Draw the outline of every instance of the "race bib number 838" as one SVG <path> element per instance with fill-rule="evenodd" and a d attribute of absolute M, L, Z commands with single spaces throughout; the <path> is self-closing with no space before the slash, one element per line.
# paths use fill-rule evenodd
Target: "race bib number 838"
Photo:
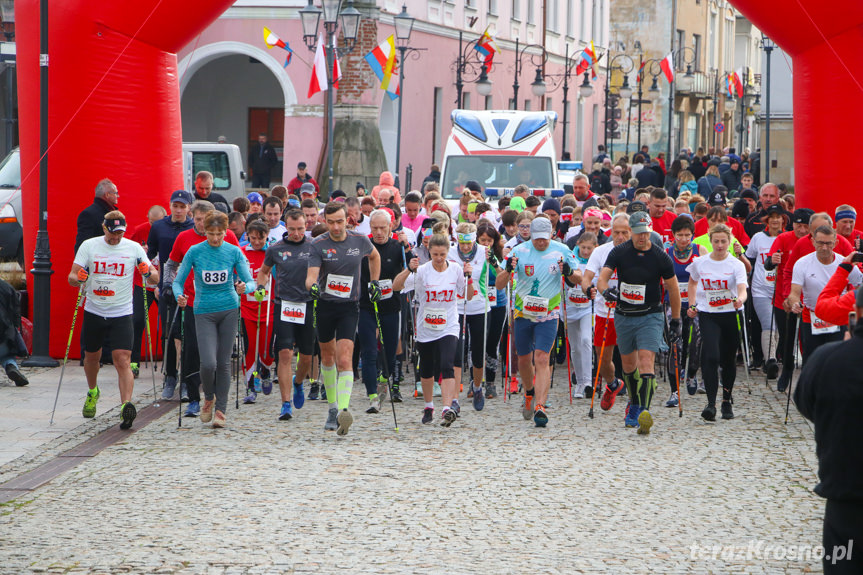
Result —
<path fill-rule="evenodd" d="M 214 271 L 202 271 L 202 279 L 205 284 L 210 285 L 216 285 L 226 283 L 228 280 L 229 274 L 229 270 L 218 270 Z"/>

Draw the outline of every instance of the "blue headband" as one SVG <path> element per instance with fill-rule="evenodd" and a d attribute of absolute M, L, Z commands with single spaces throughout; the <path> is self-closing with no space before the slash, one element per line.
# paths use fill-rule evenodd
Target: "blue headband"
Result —
<path fill-rule="evenodd" d="M 850 210 L 843 210 L 836 212 L 835 217 L 836 221 L 843 219 L 849 219 L 856 220 L 857 215 L 854 211 Z"/>
<path fill-rule="evenodd" d="M 476 241 L 477 237 L 476 231 L 471 233 L 457 233 L 457 239 L 459 243 L 472 243 Z"/>

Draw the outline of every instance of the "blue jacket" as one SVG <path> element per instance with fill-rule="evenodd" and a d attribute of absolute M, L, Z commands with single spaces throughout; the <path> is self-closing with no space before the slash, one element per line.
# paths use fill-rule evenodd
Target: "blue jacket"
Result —
<path fill-rule="evenodd" d="M 706 199 L 716 186 L 723 185 L 722 181 L 719 177 L 711 175 L 706 175 L 698 180 L 697 187 L 698 194 L 699 194 Z"/>
<path fill-rule="evenodd" d="M 174 243 L 179 233 L 195 226 L 193 220 L 190 216 L 183 222 L 173 222 L 170 215 L 153 223 L 149 234 L 147 243 L 148 249 L 147 256 L 152 260 L 157 254 L 159 258 L 159 271 L 160 275 L 159 284 L 160 291 L 162 287 L 162 279 L 165 263 L 169 258 Z"/>

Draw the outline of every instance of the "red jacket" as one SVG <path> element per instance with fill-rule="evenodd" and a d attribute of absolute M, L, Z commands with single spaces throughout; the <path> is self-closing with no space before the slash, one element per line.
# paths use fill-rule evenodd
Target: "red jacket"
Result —
<path fill-rule="evenodd" d="M 852 269 L 851 264 L 841 263 L 817 299 L 815 313 L 818 317 L 834 325 L 848 325 L 848 313 L 855 309 L 856 295 L 854 289 L 849 289 L 848 276 Z"/>

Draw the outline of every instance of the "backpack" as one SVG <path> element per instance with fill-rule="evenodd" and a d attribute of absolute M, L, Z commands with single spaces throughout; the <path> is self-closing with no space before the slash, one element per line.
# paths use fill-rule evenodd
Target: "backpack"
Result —
<path fill-rule="evenodd" d="M 601 173 L 593 173 L 590 177 L 590 187 L 591 191 L 597 194 L 602 194 L 602 177 Z"/>

